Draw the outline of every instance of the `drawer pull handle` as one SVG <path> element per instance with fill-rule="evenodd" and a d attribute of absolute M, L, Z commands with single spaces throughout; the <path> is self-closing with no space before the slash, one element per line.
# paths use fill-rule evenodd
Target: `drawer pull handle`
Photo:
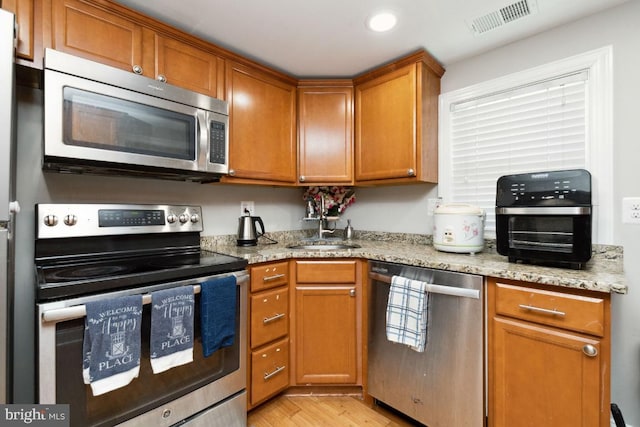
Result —
<path fill-rule="evenodd" d="M 264 379 L 265 381 L 268 380 L 279 373 L 283 371 L 286 367 L 283 365 L 284 366 L 277 367 L 273 372 L 267 373 L 264 374 Z"/>
<path fill-rule="evenodd" d="M 564 317 L 567 314 L 564 312 L 553 309 L 547 309 L 533 306 L 529 305 L 520 304 L 519 307 L 526 310 L 553 315 Z"/>
<path fill-rule="evenodd" d="M 590 344 L 587 344 L 583 346 L 582 350 L 584 354 L 590 357 L 594 357 L 597 356 L 598 352 L 597 348 L 594 346 Z"/>
<path fill-rule="evenodd" d="M 271 322 L 275 321 L 284 317 L 285 317 L 285 313 L 279 313 L 281 314 L 277 314 L 271 317 L 265 318 L 263 320 L 263 324 L 267 324 Z"/>
<path fill-rule="evenodd" d="M 277 275 L 270 276 L 266 276 L 263 278 L 263 282 L 265 282 L 278 279 L 285 277 L 285 274 L 275 274 Z"/>

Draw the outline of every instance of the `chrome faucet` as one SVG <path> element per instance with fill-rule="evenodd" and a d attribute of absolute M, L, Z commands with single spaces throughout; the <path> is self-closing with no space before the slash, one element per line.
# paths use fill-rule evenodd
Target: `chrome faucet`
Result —
<path fill-rule="evenodd" d="M 335 226 L 332 230 L 324 227 L 327 226 L 327 216 L 325 211 L 324 196 L 320 198 L 320 204 L 319 213 L 318 220 L 319 218 L 318 235 L 319 239 L 323 239 L 325 234 L 333 234 L 335 231 Z"/>

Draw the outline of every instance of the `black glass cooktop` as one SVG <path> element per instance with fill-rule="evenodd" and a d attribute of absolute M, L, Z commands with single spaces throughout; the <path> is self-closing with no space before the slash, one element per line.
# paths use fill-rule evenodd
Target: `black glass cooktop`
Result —
<path fill-rule="evenodd" d="M 194 250 L 168 251 L 157 253 L 118 255 L 92 255 L 69 257 L 60 257 L 36 262 L 38 289 L 38 300 L 50 300 L 147 285 L 171 281 L 210 276 L 244 269 L 248 263 L 244 259 L 214 252 Z"/>

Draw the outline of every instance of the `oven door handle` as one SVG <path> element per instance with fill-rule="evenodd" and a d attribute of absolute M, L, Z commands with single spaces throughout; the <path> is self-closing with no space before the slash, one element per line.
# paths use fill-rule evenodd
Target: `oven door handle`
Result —
<path fill-rule="evenodd" d="M 496 214 L 509 215 L 591 215 L 591 207 L 583 206 L 558 206 L 554 207 L 549 206 L 545 207 L 496 207 Z"/>
<path fill-rule="evenodd" d="M 62 322 L 82 318 L 86 316 L 86 306 L 84 304 L 75 306 L 47 310 L 42 313 L 42 323 L 53 322 Z M 151 294 L 142 294 L 142 304 L 146 305 L 151 303 Z M 201 292 L 201 285 L 193 285 L 195 295 Z"/>

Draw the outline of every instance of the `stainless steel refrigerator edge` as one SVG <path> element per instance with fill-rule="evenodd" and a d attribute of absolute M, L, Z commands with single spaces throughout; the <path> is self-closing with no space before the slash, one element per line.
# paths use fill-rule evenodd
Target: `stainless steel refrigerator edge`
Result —
<path fill-rule="evenodd" d="M 12 314 L 13 274 L 13 209 L 9 206 L 14 203 L 15 191 L 15 165 L 14 118 L 14 49 L 15 19 L 13 14 L 0 9 L 0 403 L 6 403 L 11 401 L 11 369 L 7 368 L 11 361 L 11 336 L 10 329 Z"/>

